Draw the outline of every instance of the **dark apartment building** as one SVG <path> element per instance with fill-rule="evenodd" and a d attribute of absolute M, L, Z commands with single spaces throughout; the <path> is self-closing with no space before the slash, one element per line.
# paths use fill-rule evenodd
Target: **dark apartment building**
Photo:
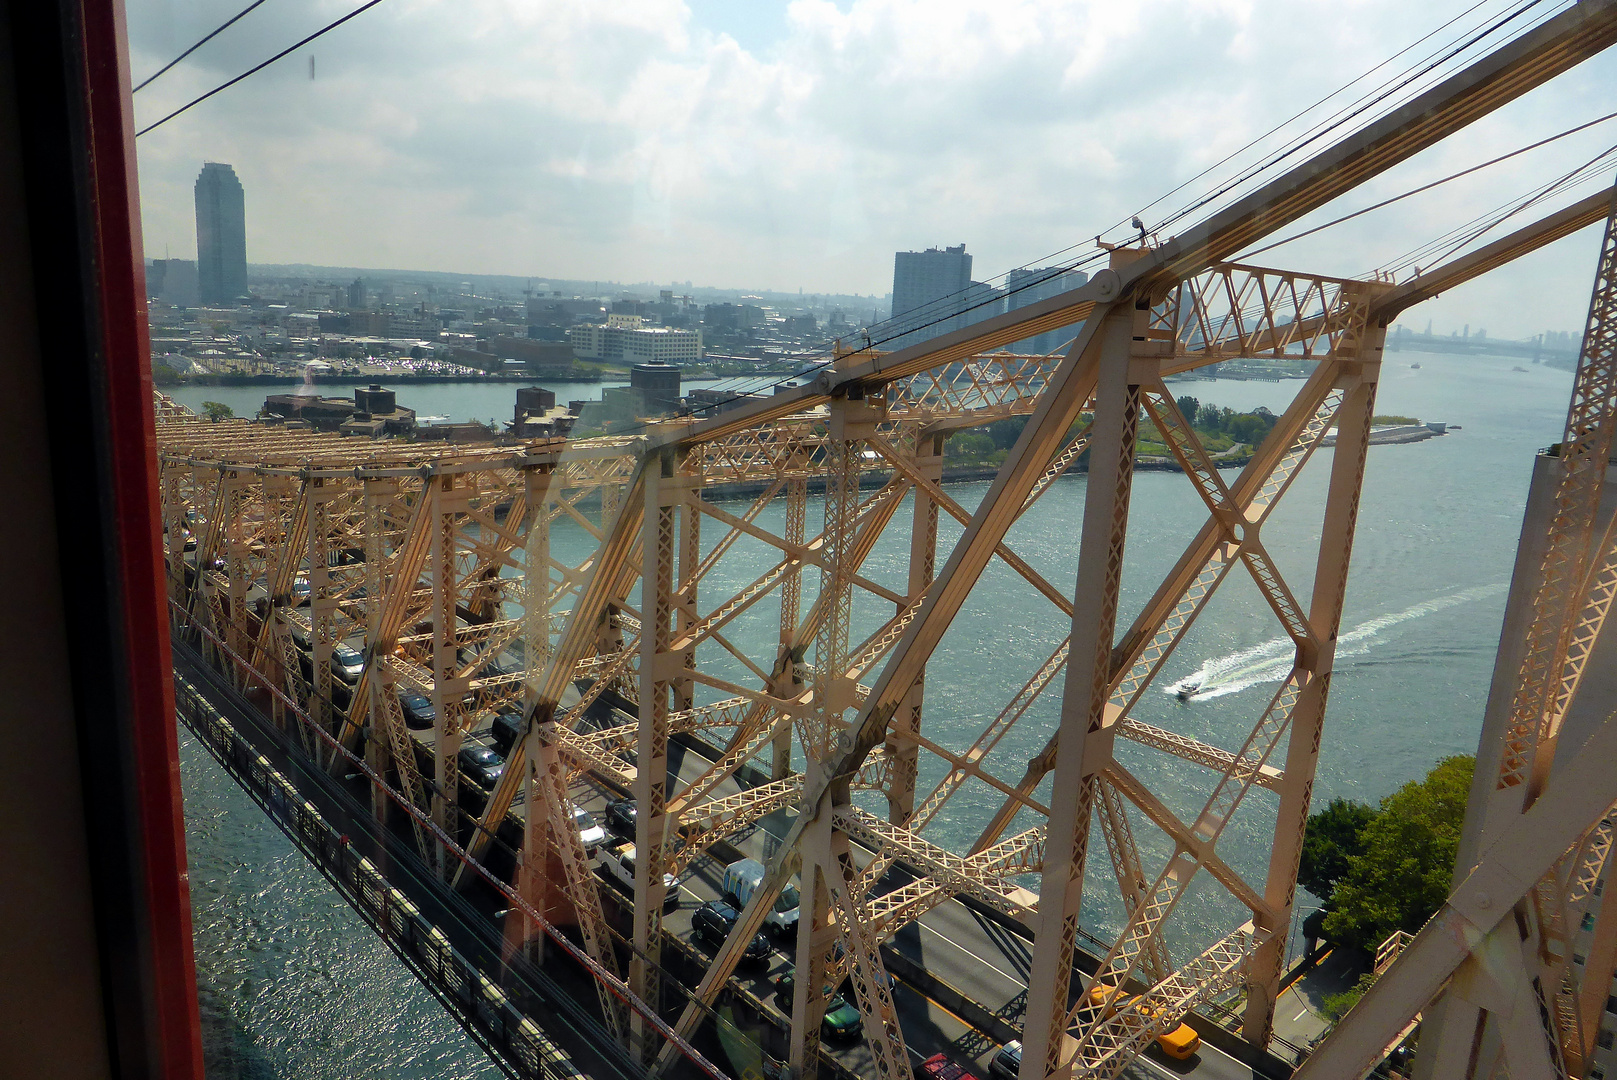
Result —
<path fill-rule="evenodd" d="M 1008 311 L 1016 310 L 1038 301 L 1083 286 L 1089 278 L 1085 272 L 1058 267 L 1012 269 L 1007 275 L 1005 306 Z M 1016 352 L 1050 353 L 1062 348 L 1072 339 L 1077 329 L 1076 325 L 1044 332 L 1035 337 L 1014 343 L 1010 348 Z"/>
<path fill-rule="evenodd" d="M 200 302 L 205 305 L 227 303 L 247 294 L 244 196 L 242 186 L 230 165 L 206 162 L 195 184 L 196 231 L 198 248 L 197 281 Z"/>
<path fill-rule="evenodd" d="M 897 327 L 923 326 L 952 313 L 964 298 L 971 285 L 972 257 L 962 244 L 957 246 L 895 253 L 891 317 Z M 941 326 L 931 326 L 914 339 L 923 340 L 943 331 Z"/>

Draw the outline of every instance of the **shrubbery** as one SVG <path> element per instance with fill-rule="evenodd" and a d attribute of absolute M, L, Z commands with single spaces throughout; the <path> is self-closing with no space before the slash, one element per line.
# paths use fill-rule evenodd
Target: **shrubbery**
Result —
<path fill-rule="evenodd" d="M 1413 934 L 1437 911 L 1449 894 L 1475 759 L 1462 755 L 1441 760 L 1422 780 L 1410 782 L 1381 801 L 1378 809 L 1339 798 L 1308 818 L 1298 881 L 1326 901 L 1329 909 L 1323 927 L 1327 940 L 1373 951 L 1397 929 Z"/>
<path fill-rule="evenodd" d="M 1225 451 L 1238 443 L 1254 446 L 1262 441 L 1275 426 L 1277 417 L 1263 406 L 1245 414 L 1209 403 L 1204 405 L 1196 397 L 1186 395 L 1177 399 L 1177 404 L 1208 450 L 1214 453 Z M 1028 418 L 1019 416 L 955 433 L 946 442 L 945 455 L 952 463 L 998 465 L 1023 432 Z M 1167 456 L 1169 451 L 1160 434 L 1148 419 L 1142 416 L 1136 450 L 1139 455 Z M 1074 426 L 1079 429 L 1092 418 L 1085 415 Z"/>

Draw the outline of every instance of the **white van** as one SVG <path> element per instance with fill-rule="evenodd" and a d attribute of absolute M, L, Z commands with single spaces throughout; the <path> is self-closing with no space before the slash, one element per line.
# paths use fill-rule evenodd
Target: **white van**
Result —
<path fill-rule="evenodd" d="M 764 877 L 765 868 L 758 860 L 748 858 L 726 865 L 722 883 L 723 896 L 739 909 L 746 906 Z M 772 910 L 765 917 L 765 927 L 778 934 L 792 933 L 797 929 L 800 899 L 798 886 L 788 882 L 783 888 Z"/>

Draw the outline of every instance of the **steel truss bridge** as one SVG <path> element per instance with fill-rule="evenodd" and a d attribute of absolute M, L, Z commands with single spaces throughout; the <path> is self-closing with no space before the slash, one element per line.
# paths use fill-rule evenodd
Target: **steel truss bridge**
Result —
<path fill-rule="evenodd" d="M 1115 251 L 1089 284 L 906 349 L 842 354 L 810 384 L 706 419 L 649 422 L 636 436 L 455 447 L 294 432 L 244 421 L 208 422 L 160 400 L 157 425 L 170 599 L 242 685 L 271 684 L 278 718 L 334 769 L 349 768 L 337 745 L 363 754 L 380 816 L 407 807 L 421 853 L 452 884 L 468 875 L 435 838 L 463 834 L 474 859 L 514 814 L 522 835 L 506 935 L 536 950 L 556 924 L 576 925 L 599 987 L 602 1022 L 653 1070 L 667 1067 L 718 996 L 782 888 L 796 875 L 803 887 L 789 1061 L 796 1076 L 815 1075 L 826 988 L 850 974 L 877 1076 L 897 1080 L 912 1072 L 879 944 L 936 906 L 963 895 L 1027 926 L 1034 937 L 1020 1080 L 1117 1075 L 1158 1034 L 1226 991 L 1244 990 L 1244 1038 L 1261 1047 L 1270 1039 L 1304 827 L 1321 743 L 1386 328 L 1406 308 L 1600 220 L 1608 222 L 1593 306 L 1561 455 L 1555 509 L 1503 733 L 1482 827 L 1451 900 L 1302 1070 L 1332 1080 L 1368 1071 L 1418 1013 L 1440 1019 L 1419 1058 L 1430 1076 L 1581 1076 L 1617 951 L 1617 913 L 1599 908 L 1601 954 L 1574 970 L 1568 930 L 1596 908 L 1617 793 L 1617 721 L 1606 720 L 1583 748 L 1556 743 L 1617 584 L 1617 535 L 1595 523 L 1617 410 L 1611 189 L 1406 281 L 1353 280 L 1227 261 L 1238 252 L 1617 41 L 1617 1 L 1571 7 L 1177 238 Z M 1292 648 L 1290 674 L 1254 709 L 1241 742 L 1220 746 L 1134 716 L 1196 619 L 1231 578 L 1245 579 Z M 657 1025 L 665 874 L 784 808 L 796 815 L 738 923 L 686 1005 Z M 999 663 L 1024 674 L 973 738 L 945 738 L 929 720 L 927 665 L 994 562 L 1041 596 L 1061 644 L 1032 656 L 1002 638 Z M 1311 359 L 1312 373 L 1238 475 L 1222 475 L 1163 380 L 1229 358 Z M 1205 511 L 1199 528 L 1131 622 L 1118 625 L 1137 434 L 1148 425 L 1171 452 Z M 632 940 L 616 941 L 573 820 L 572 783 L 587 774 L 632 794 L 638 805 Z M 1009 543 L 1013 525 L 1083 458 L 1088 470 L 1071 576 L 1052 582 Z M 1295 590 L 1265 547 L 1265 525 L 1333 432 L 1310 590 Z M 940 483 L 947 436 L 1013 415 L 1027 423 L 978 507 L 963 508 Z M 520 709 L 522 733 L 473 830 L 461 829 L 457 756 L 464 738 L 503 705 Z M 1073 976 L 1080 903 L 1086 889 L 1114 893 L 1124 919 L 1093 976 Z M 1241 916 L 1191 947 L 1166 931 L 1197 879 L 1223 891 Z M 1005 768 L 995 749 L 1041 700 L 1060 715 L 1025 768 Z M 1267 839 L 1267 870 L 1257 879 L 1231 866 L 1225 840 L 1241 820 Z M 700 774 L 670 778 L 669 741 L 687 732 L 721 748 Z M 332 653 L 359 635 L 366 664 L 343 709 L 333 704 Z M 604 693 L 636 707 L 636 721 L 603 728 L 580 721 Z M 909 553 L 902 584 L 867 564 L 889 531 Z M 432 700 L 436 727 L 418 738 L 400 708 L 401 689 Z M 1013 355 L 1006 345 L 1065 327 L 1071 344 L 1052 355 Z M 926 830 L 945 813 L 969 819 L 972 843 L 943 847 Z M 758 606 L 779 613 L 778 633 L 737 635 L 738 619 Z M 759 574 L 731 566 L 742 541 L 773 553 Z M 1171 765 L 1148 784 L 1119 739 Z M 590 540 L 585 552 L 552 541 L 557 523 Z M 1113 1008 L 1089 988 L 1126 988 L 1139 997 Z M 764 771 L 767 783 L 728 784 L 744 765 Z M 878 886 L 894 865 L 914 876 L 895 890 Z M 490 668 L 490 658 L 515 652 L 522 669 Z M 962 529 L 952 546 L 938 540 L 944 517 Z"/>

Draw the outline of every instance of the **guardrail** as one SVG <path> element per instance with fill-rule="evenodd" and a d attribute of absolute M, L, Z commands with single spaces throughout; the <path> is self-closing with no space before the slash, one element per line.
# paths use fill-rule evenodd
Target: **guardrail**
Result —
<path fill-rule="evenodd" d="M 414 820 L 447 858 L 458 862 L 483 880 L 544 933 L 546 939 L 575 960 L 583 970 L 644 1020 L 646 1025 L 710 1080 L 728 1080 L 727 1075 L 698 1051 L 626 985 L 559 930 L 510 885 L 472 857 L 417 806 L 370 768 L 367 762 L 337 740 L 330 731 L 315 722 L 303 708 L 210 628 L 197 623 L 183 606 L 170 599 L 176 642 L 188 639 L 208 644 L 218 663 L 198 657 L 199 663 L 236 683 L 254 685 L 270 695 L 287 716 L 286 725 L 298 725 L 306 751 L 329 753 L 329 762 L 322 761 L 322 767 L 344 760 L 360 775 L 369 779 L 373 791 L 382 793 L 394 807 Z M 287 748 L 290 755 L 300 756 L 294 743 Z M 205 698 L 192 687 L 192 694 L 205 702 Z"/>
<path fill-rule="evenodd" d="M 511 1074 L 524 1080 L 579 1080 L 582 1076 L 569 1059 L 508 996 L 451 946 L 448 940 L 402 892 L 388 883 L 370 859 L 359 854 L 268 760 L 178 672 L 173 679 L 178 717 L 243 789 L 334 886 L 409 969 L 434 993 L 467 1032 Z"/>

